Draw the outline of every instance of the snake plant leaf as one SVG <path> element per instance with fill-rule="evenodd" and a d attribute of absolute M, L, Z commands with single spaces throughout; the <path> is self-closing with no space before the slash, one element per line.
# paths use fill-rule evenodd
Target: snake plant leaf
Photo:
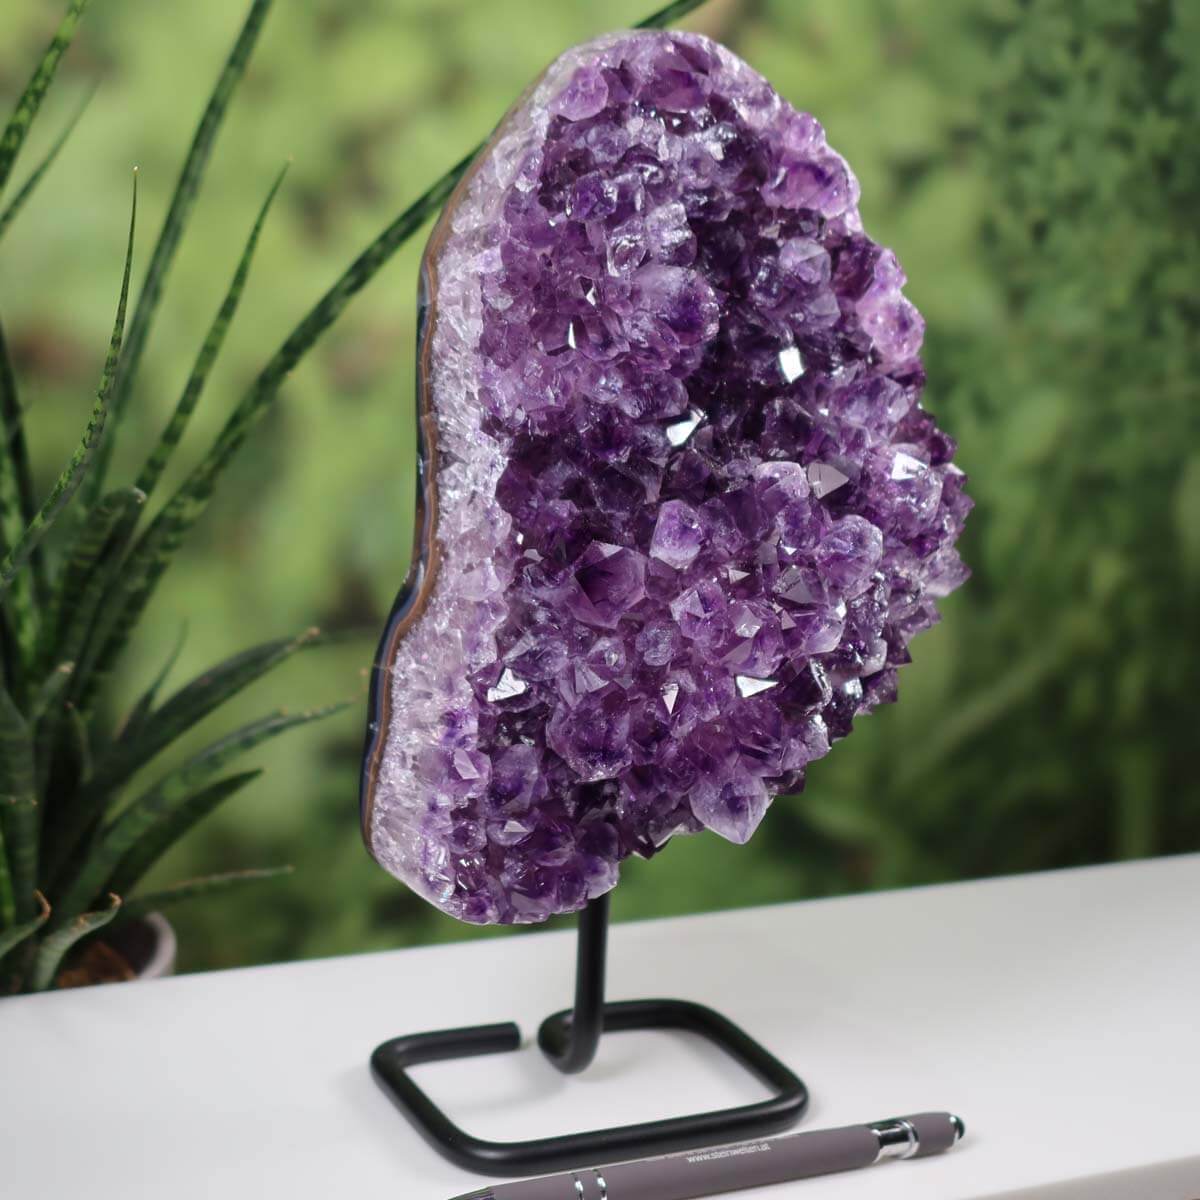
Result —
<path fill-rule="evenodd" d="M 93 774 L 93 728 L 68 697 L 63 704 L 61 721 L 39 741 L 35 737 L 35 773 L 45 760 L 44 753 L 47 747 L 54 753 L 74 765 L 78 786 L 55 803 L 53 812 L 46 815 L 54 823 L 54 837 L 48 841 L 43 854 L 42 878 L 51 881 L 51 893 L 56 894 L 55 885 L 97 833 L 104 816 L 104 808 L 85 801 L 86 787 Z"/>
<path fill-rule="evenodd" d="M 100 833 L 78 872 L 57 901 L 58 911 L 71 912 L 86 907 L 105 887 L 114 870 L 139 841 L 173 816 L 196 790 L 233 759 L 281 733 L 326 717 L 345 708 L 345 703 L 295 714 L 279 711 L 226 735 L 166 775 L 121 811 Z"/>
<path fill-rule="evenodd" d="M 113 434 L 119 425 L 129 393 L 137 375 L 148 334 L 159 305 L 166 280 L 182 236 L 188 224 L 212 149 L 234 93 L 242 78 L 272 4 L 272 0 L 254 0 L 207 102 L 183 165 L 161 230 L 150 259 L 130 324 L 129 334 L 123 353 L 120 376 L 112 398 Z M 91 505 L 102 493 L 115 438 L 111 435 L 101 452 L 93 478 L 89 481 L 85 499 Z"/>
<path fill-rule="evenodd" d="M 148 496 L 153 492 L 174 450 L 182 438 L 225 339 L 241 298 L 264 223 L 290 164 L 285 164 L 278 174 L 259 211 L 224 299 L 201 347 L 175 411 L 137 479 L 136 486 Z"/>
<path fill-rule="evenodd" d="M 4 832 L 4 821 L 0 818 L 0 930 L 12 926 L 16 919 L 16 909 Z"/>
<path fill-rule="evenodd" d="M 179 690 L 145 720 L 140 731 L 129 731 L 117 738 L 109 754 L 97 764 L 92 786 L 98 794 L 117 787 L 209 713 L 299 651 L 322 643 L 321 631 L 311 627 L 296 637 L 279 639 L 254 647 L 230 658 L 203 673 Z"/>
<path fill-rule="evenodd" d="M 36 898 L 40 906 L 40 911 L 35 917 L 19 925 L 9 928 L 0 928 L 0 959 L 3 959 L 8 952 L 36 932 L 49 918 L 51 911 L 50 907 L 44 896 L 38 891 Z"/>
<path fill-rule="evenodd" d="M 93 771 L 93 739 L 92 732 L 80 711 L 73 705 L 67 705 L 68 727 L 71 738 L 71 749 L 79 766 L 79 777 L 82 783 L 89 781 Z"/>
<path fill-rule="evenodd" d="M 119 547 L 107 549 L 102 545 L 100 555 L 90 573 L 82 575 L 75 591 L 66 596 L 60 626 L 54 647 L 57 654 L 70 661 L 81 661 L 96 613 L 103 596 L 122 567 Z M 131 514 L 135 517 L 144 501 L 144 494 L 135 488 L 129 488 L 110 496 L 115 514 L 114 523 L 118 525 Z"/>
<path fill-rule="evenodd" d="M 0 212 L 0 241 L 2 239 L 9 226 L 32 194 L 55 160 L 76 127 L 93 95 L 94 89 L 85 98 L 53 144 L 10 202 Z"/>
<path fill-rule="evenodd" d="M 276 867 L 248 869 L 211 875 L 183 881 L 165 888 L 131 898 L 125 904 L 122 915 L 132 917 L 141 916 L 188 899 L 236 889 L 249 885 L 291 874 L 294 869 L 290 864 Z"/>
<path fill-rule="evenodd" d="M 137 885 L 148 870 L 186 833 L 228 799 L 263 774 L 260 768 L 228 777 L 208 785 L 189 796 L 175 812 L 137 842 L 116 867 L 111 878 L 111 887 L 120 894 L 125 895 Z"/>
<path fill-rule="evenodd" d="M 95 659 L 81 667 L 83 703 L 88 703 L 115 663 L 179 545 L 206 508 L 220 474 L 273 401 L 286 378 L 345 307 L 408 239 L 441 207 L 469 162 L 469 157 L 444 176 L 407 209 L 368 246 L 291 332 L 256 378 L 207 453 L 143 533 L 103 607 L 107 628 L 97 631 Z"/>
<path fill-rule="evenodd" d="M 79 21 L 89 4 L 89 0 L 72 0 L 66 13 L 20 97 L 0 140 L 0 193 L 4 189 L 15 161 L 42 100 L 52 81 L 60 60 L 70 44 Z"/>
<path fill-rule="evenodd" d="M 50 755 L 64 714 L 61 707 L 75 665 L 68 661 L 60 664 L 52 670 L 34 694 L 29 710 L 28 725 L 33 731 L 36 793 L 44 796 L 44 788 L 49 768 Z"/>
<path fill-rule="evenodd" d="M 123 738 L 135 736 L 142 727 L 153 708 L 159 693 L 181 655 L 187 636 L 187 623 L 183 622 L 175 642 L 162 667 L 149 686 L 140 696 L 121 725 L 118 736 Z"/>
<path fill-rule="evenodd" d="M 0 324 L 0 558 L 7 555 L 36 513 L 31 471 L 16 381 L 3 329 Z M 18 696 L 22 693 L 30 643 L 36 634 L 35 599 L 46 592 L 46 578 L 40 553 L 36 552 L 31 557 L 32 571 L 18 576 L 7 593 L 0 592 L 0 636 L 6 685 Z"/>
<path fill-rule="evenodd" d="M 634 28 L 642 28 L 655 29 L 662 28 L 688 14 L 700 6 L 706 0 L 676 0 L 638 23 Z"/>
<path fill-rule="evenodd" d="M 30 706 L 27 721 L 30 728 L 35 728 L 60 699 L 74 670 L 74 664 L 69 661 L 61 663 L 52 670 L 34 694 Z"/>
<path fill-rule="evenodd" d="M 94 606 L 99 595 L 88 595 L 89 589 L 96 590 L 96 579 L 102 579 L 105 567 L 118 568 L 125 546 L 120 535 L 113 533 L 130 517 L 135 519 L 146 499 L 145 493 L 135 487 L 127 487 L 109 494 L 88 513 L 79 527 L 55 586 L 51 602 L 41 628 L 35 660 L 44 671 L 52 658 L 75 660 L 94 615 Z"/>
<path fill-rule="evenodd" d="M 123 337 L 131 268 L 137 204 L 136 170 L 135 170 L 130 222 L 123 274 L 116 317 L 93 411 L 82 439 L 67 467 L 56 482 L 49 495 L 20 538 L 0 564 L 0 594 L 2 594 L 74 494 L 86 474 L 103 432 L 111 392 L 115 379 Z"/>
<path fill-rule="evenodd" d="M 30 990 L 35 992 L 47 990 L 53 983 L 66 953 L 80 940 L 111 922 L 121 908 L 121 898 L 114 894 L 109 894 L 107 909 L 80 913 L 44 938 L 39 946 L 30 977 Z"/>
<path fill-rule="evenodd" d="M 0 325 L 0 440 L 0 540 L 0 545 L 11 546 L 23 528 L 33 517 L 35 509 L 30 462 L 24 433 L 23 416 L 13 367 L 2 325 Z"/>
<path fill-rule="evenodd" d="M 35 783 L 33 744 L 29 727 L 6 688 L 0 687 L 0 819 L 2 823 L 16 919 L 29 919 L 35 913 L 40 826 Z"/>
<path fill-rule="evenodd" d="M 206 503 L 217 477 L 277 396 L 280 386 L 328 328 L 335 322 L 349 302 L 441 207 L 474 156 L 462 160 L 412 204 L 373 241 L 359 255 L 288 336 L 256 378 L 227 421 L 210 452 L 178 493 Z"/>

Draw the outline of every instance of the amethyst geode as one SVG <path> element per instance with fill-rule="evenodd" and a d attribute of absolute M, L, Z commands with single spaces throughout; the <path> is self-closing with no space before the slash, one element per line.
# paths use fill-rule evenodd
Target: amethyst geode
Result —
<path fill-rule="evenodd" d="M 578 907 L 616 885 L 620 860 L 706 827 L 739 844 L 750 837 L 775 793 L 800 789 L 807 765 L 849 732 L 855 716 L 893 698 L 910 637 L 936 622 L 935 602 L 967 577 L 953 545 L 970 507 L 949 439 L 920 407 L 922 319 L 900 291 L 905 278 L 894 256 L 862 234 L 856 179 L 813 117 L 793 109 L 729 50 L 694 34 L 646 32 L 608 35 L 564 54 L 507 117 L 449 204 L 425 257 L 428 310 L 420 347 L 423 451 L 422 557 L 383 645 L 364 785 L 364 831 L 375 858 L 441 909 L 467 922 L 535 922 Z"/>

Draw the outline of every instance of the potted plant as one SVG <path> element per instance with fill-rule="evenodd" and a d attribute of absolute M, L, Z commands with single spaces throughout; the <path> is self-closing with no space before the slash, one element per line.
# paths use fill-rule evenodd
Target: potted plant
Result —
<path fill-rule="evenodd" d="M 397 219 L 339 278 L 263 367 L 199 462 L 147 522 L 164 470 L 185 433 L 238 306 L 264 220 L 284 176 L 281 170 L 257 215 L 225 297 L 201 344 L 174 412 L 135 480 L 112 485 L 107 478 L 113 443 L 133 389 L 165 280 L 185 229 L 219 127 L 272 4 L 254 0 L 197 127 L 135 305 L 129 305 L 133 218 L 112 335 L 91 414 L 77 449 L 45 499 L 36 497 L 17 382 L 0 325 L 0 995 L 135 974 L 139 968 L 161 970 L 171 955 L 164 922 L 149 915 L 179 899 L 259 881 L 289 868 L 230 871 L 147 893 L 138 886 L 162 853 L 259 772 L 227 770 L 235 758 L 278 735 L 340 708 L 274 713 L 227 734 L 164 772 L 147 787 L 130 788 L 135 775 L 241 690 L 296 653 L 323 641 L 315 629 L 255 647 L 211 668 L 164 699 L 159 699 L 175 655 L 128 713 L 109 729 L 107 687 L 124 648 L 182 540 L 208 504 L 223 471 L 280 390 L 282 382 L 356 293 L 441 201 L 455 180 L 449 176 Z M 0 194 L 88 1 L 74 0 L 20 98 L 0 140 Z M 65 139 L 66 133 L 0 209 L 0 239 L 33 194 Z"/>

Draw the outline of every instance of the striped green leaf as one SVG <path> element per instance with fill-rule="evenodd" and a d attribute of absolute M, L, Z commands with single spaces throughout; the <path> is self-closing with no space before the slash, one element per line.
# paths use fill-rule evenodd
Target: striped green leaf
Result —
<path fill-rule="evenodd" d="M 33 517 L 35 509 L 30 462 L 24 433 L 23 418 L 14 371 L 2 325 L 0 325 L 0 536 L 6 549 L 14 544 L 23 528 Z"/>
<path fill-rule="evenodd" d="M 16 908 L 4 831 L 4 821 L 0 818 L 0 929 L 4 929 L 13 925 L 16 920 Z"/>
<path fill-rule="evenodd" d="M 39 891 L 35 896 L 41 908 L 37 915 L 19 925 L 8 928 L 0 928 L 0 959 L 4 958 L 6 954 L 37 931 L 49 919 L 51 908 Z"/>
<path fill-rule="evenodd" d="M 0 139 L 0 193 L 4 189 L 18 154 L 63 55 L 70 44 L 79 20 L 88 6 L 89 0 L 72 0 L 64 17 L 18 101 L 15 109 Z"/>
<path fill-rule="evenodd" d="M 153 492 L 175 448 L 181 440 L 222 346 L 243 292 L 260 235 L 269 211 L 288 169 L 286 164 L 280 171 L 259 211 L 225 297 L 203 343 L 173 415 L 137 479 L 136 485 L 148 496 Z"/>
<path fill-rule="evenodd" d="M 53 669 L 34 694 L 28 717 L 28 724 L 33 733 L 36 792 L 40 796 L 44 796 L 47 777 L 49 772 L 51 752 L 64 718 L 64 700 L 75 665 L 71 662 L 63 662 Z"/>
<path fill-rule="evenodd" d="M 283 732 L 325 717 L 343 709 L 345 705 L 336 706 L 295 714 L 280 711 L 229 734 L 170 772 L 129 805 L 100 833 L 80 869 L 56 904 L 60 911 L 71 912 L 84 908 L 104 889 L 117 866 L 142 838 L 173 817 L 194 793 L 233 759 Z"/>
<path fill-rule="evenodd" d="M 121 907 L 121 900 L 117 895 L 109 894 L 107 909 L 79 913 L 43 939 L 38 949 L 30 977 L 30 991 L 46 991 L 54 982 L 66 953 L 80 940 L 111 922 Z"/>
<path fill-rule="evenodd" d="M 217 477 L 273 402 L 283 382 L 343 311 L 349 302 L 442 206 L 471 161 L 470 156 L 459 163 L 412 204 L 361 253 L 291 333 L 262 370 L 227 421 L 211 451 L 179 493 L 206 502 Z"/>
<path fill-rule="evenodd" d="M 5 590 L 74 494 L 90 465 L 103 431 L 121 348 L 129 286 L 137 203 L 136 172 L 135 172 L 129 231 L 118 307 L 107 355 L 91 417 L 79 446 L 43 504 L 17 542 L 9 551 L 0 565 L 0 594 Z"/>
<path fill-rule="evenodd" d="M 243 75 L 273 0 L 254 0 L 206 105 L 183 165 L 161 230 L 150 259 L 130 324 L 129 334 L 123 354 L 121 376 L 114 391 L 112 405 L 114 434 L 122 417 L 127 399 L 136 377 L 147 338 L 181 238 L 188 224 L 213 147 L 234 93 Z M 102 450 L 95 474 L 89 483 L 85 498 L 90 505 L 102 493 L 115 438 L 111 436 Z"/>
<path fill-rule="evenodd" d="M 120 545 L 105 548 L 103 544 L 90 572 L 81 576 L 75 592 L 66 595 L 54 648 L 56 654 L 69 661 L 78 662 L 82 660 L 89 635 L 103 597 L 122 568 Z M 145 498 L 137 488 L 129 488 L 110 497 L 115 514 L 113 523 L 118 527 L 132 516 L 134 520 Z M 116 540 L 113 534 L 109 540 Z"/>
<path fill-rule="evenodd" d="M 220 475 L 275 398 L 285 379 L 344 309 L 350 300 L 442 205 L 469 163 L 469 157 L 455 167 L 389 225 L 358 257 L 285 340 L 245 394 L 204 459 L 178 489 L 142 535 L 112 593 L 103 603 L 108 625 L 96 638 L 96 658 L 80 670 L 85 683 L 84 702 L 90 701 L 126 645 L 130 635 L 184 537 L 206 509 Z"/>
<path fill-rule="evenodd" d="M 40 632 L 36 661 L 44 671 L 53 658 L 75 660 L 78 656 L 104 586 L 118 567 L 130 533 L 122 532 L 128 520 L 135 520 L 147 496 L 135 486 L 112 492 L 88 513 L 79 527 L 56 582 L 51 602 Z"/>
<path fill-rule="evenodd" d="M 122 916 L 137 917 L 159 910 L 182 901 L 237 889 L 249 885 L 291 874 L 295 868 L 289 865 L 275 867 L 248 869 L 211 875 L 182 881 L 168 887 L 130 898 L 124 906 Z"/>
<path fill-rule="evenodd" d="M 146 719 L 139 730 L 127 732 L 116 740 L 109 754 L 97 764 L 92 787 L 98 795 L 118 787 L 133 774 L 215 709 L 299 651 L 321 643 L 320 633 L 315 627 L 295 637 L 275 640 L 242 652 L 206 671 L 183 687 Z"/>
<path fill-rule="evenodd" d="M 158 695 L 178 660 L 186 640 L 187 626 L 185 621 L 181 626 L 176 641 L 162 667 L 149 686 L 138 699 L 123 722 L 118 736 L 125 738 L 132 738 L 139 732 L 152 710 Z"/>
<path fill-rule="evenodd" d="M 675 2 L 667 5 L 663 8 L 637 24 L 634 28 L 661 28 L 683 17 L 702 5 L 706 0 L 675 0 Z"/>
<path fill-rule="evenodd" d="M 28 725 L 32 728 L 37 726 L 54 707 L 62 697 L 74 669 L 74 664 L 68 661 L 60 664 L 51 671 L 33 696 L 28 715 Z"/>
<path fill-rule="evenodd" d="M 173 845 L 196 825 L 227 800 L 262 774 L 261 768 L 225 778 L 202 788 L 188 797 L 174 813 L 142 837 L 137 843 L 121 860 L 113 872 L 111 883 L 113 890 L 124 896 L 136 886 L 145 874 Z"/>
<path fill-rule="evenodd" d="M 2 824 L 16 920 L 30 919 L 36 911 L 37 870 L 39 851 L 39 816 L 35 785 L 33 746 L 29 727 L 6 689 L 0 687 L 0 820 Z"/>
<path fill-rule="evenodd" d="M 0 324 L 0 558 L 6 557 L 17 543 L 36 511 L 33 495 L 32 477 L 16 381 L 3 329 Z M 45 593 L 45 574 L 40 554 L 35 551 L 32 557 L 32 571 L 18 576 L 7 593 L 0 591 L 0 634 L 6 685 L 19 697 L 23 692 L 24 680 L 31 643 L 36 634 L 35 599 Z"/>
<path fill-rule="evenodd" d="M 0 240 L 52 165 L 82 116 L 93 93 L 90 92 L 48 151 L 9 203 L 0 212 Z"/>
<path fill-rule="evenodd" d="M 55 732 L 61 731 L 61 736 L 49 745 L 55 757 L 69 764 L 79 784 L 55 803 L 47 818 L 53 826 L 54 836 L 47 839 L 42 858 L 42 878 L 47 881 L 51 894 L 56 894 L 58 881 L 83 855 L 83 851 L 95 836 L 104 817 L 104 806 L 82 804 L 82 792 L 92 774 L 92 729 L 77 708 L 68 701 L 64 705 L 61 722 L 57 724 Z M 35 768 L 40 747 L 35 741 Z"/>

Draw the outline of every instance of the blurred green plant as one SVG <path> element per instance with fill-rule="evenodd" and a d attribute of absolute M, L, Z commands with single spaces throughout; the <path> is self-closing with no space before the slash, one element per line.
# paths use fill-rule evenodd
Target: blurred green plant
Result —
<path fill-rule="evenodd" d="M 233 758 L 270 738 L 335 710 L 277 713 L 225 736 L 129 799 L 123 793 L 132 776 L 227 699 L 295 652 L 321 641 L 315 631 L 251 649 L 208 670 L 160 704 L 157 699 L 165 671 L 114 732 L 107 729 L 98 697 L 181 539 L 211 491 L 232 442 L 244 437 L 253 419 L 253 402 L 238 408 L 224 436 L 144 531 L 138 519 L 185 429 L 238 305 L 264 220 L 283 176 L 276 180 L 253 226 L 232 284 L 203 344 L 177 409 L 134 484 L 105 492 L 108 448 L 169 268 L 222 116 L 256 40 L 269 4 L 256 2 L 222 73 L 194 141 L 126 336 L 126 313 L 134 244 L 136 185 L 117 313 L 92 413 L 80 444 L 40 508 L 35 508 L 23 413 L 7 348 L 0 332 L 0 416 L 3 422 L 0 489 L 0 991 L 41 990 L 51 986 L 71 948 L 108 924 L 188 895 L 231 887 L 278 873 L 264 870 L 229 872 L 123 900 L 167 849 L 213 808 L 255 776 L 254 772 L 215 779 Z M 87 2 L 74 0 L 19 101 L 0 141 L 0 193 Z M 1 236 L 33 192 L 62 143 L 61 137 L 0 215 Z M 57 558 L 49 561 L 42 541 L 63 526 Z M 290 351 L 297 358 L 314 339 L 300 337 Z"/>

